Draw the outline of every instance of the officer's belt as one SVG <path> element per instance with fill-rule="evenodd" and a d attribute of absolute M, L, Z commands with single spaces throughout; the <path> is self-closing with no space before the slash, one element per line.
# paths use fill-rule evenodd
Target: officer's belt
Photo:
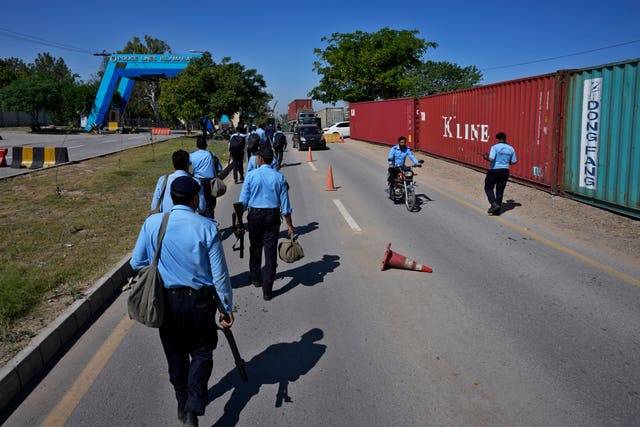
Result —
<path fill-rule="evenodd" d="M 273 208 L 257 208 L 249 207 L 248 210 L 250 212 L 274 212 L 278 213 L 280 212 L 280 208 L 279 207 Z"/>
<path fill-rule="evenodd" d="M 186 295 L 191 296 L 202 295 L 206 296 L 209 295 L 213 295 L 213 291 L 212 286 L 204 286 L 198 290 L 191 287 L 185 286 L 167 288 L 167 293 L 174 295 Z"/>

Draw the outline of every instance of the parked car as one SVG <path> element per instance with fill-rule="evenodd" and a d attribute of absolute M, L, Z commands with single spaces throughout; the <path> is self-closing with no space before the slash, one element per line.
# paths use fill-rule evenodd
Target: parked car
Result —
<path fill-rule="evenodd" d="M 293 137 L 293 148 L 297 147 L 301 151 L 308 149 L 308 147 L 326 149 L 326 142 L 318 126 L 312 124 L 308 125 L 299 125 L 296 130 Z"/>
<path fill-rule="evenodd" d="M 350 137 L 350 121 L 341 121 L 333 124 L 323 129 L 323 133 L 339 133 L 342 137 L 346 138 Z"/>

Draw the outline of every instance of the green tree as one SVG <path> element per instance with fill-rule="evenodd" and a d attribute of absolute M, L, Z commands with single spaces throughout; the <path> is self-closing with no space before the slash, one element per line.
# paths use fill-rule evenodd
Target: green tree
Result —
<path fill-rule="evenodd" d="M 190 63 L 176 78 L 168 80 L 162 82 L 162 88 L 159 104 L 165 118 L 180 119 L 190 122 L 198 122 L 205 114 L 213 118 L 218 118 L 225 114 L 231 117 L 238 111 L 256 111 L 263 114 L 268 108 L 268 103 L 272 97 L 264 91 L 266 84 L 262 76 L 253 69 L 247 69 L 242 65 L 236 62 L 230 62 L 230 58 L 226 57 L 219 63 L 214 62 L 209 52 L 205 52 L 201 58 L 193 58 Z"/>
<path fill-rule="evenodd" d="M 453 91 L 472 87 L 478 83 L 482 78 L 482 73 L 474 66 L 468 66 L 463 68 L 455 64 L 443 61 L 441 62 L 428 61 L 408 73 L 407 85 L 404 96 L 423 96 L 433 94 Z"/>
<path fill-rule="evenodd" d="M 161 86 L 159 81 L 140 81 L 135 84 L 127 106 L 127 113 L 131 116 L 140 116 L 152 114 L 157 123 L 161 120 L 158 107 L 158 101 L 160 96 Z M 171 53 L 171 47 L 164 41 L 145 34 L 143 43 L 138 36 L 134 36 L 132 40 L 128 41 L 123 49 L 117 53 L 128 54 L 160 54 Z"/>
<path fill-rule="evenodd" d="M 32 127 L 37 130 L 40 126 L 40 113 L 44 111 L 53 111 L 61 105 L 61 87 L 59 83 L 54 80 L 36 76 L 30 76 L 14 81 L 0 90 L 0 99 L 2 102 L 2 109 L 10 111 L 24 111 L 29 113 L 32 118 Z"/>
<path fill-rule="evenodd" d="M 92 108 L 99 85 L 99 80 L 92 80 L 87 83 L 81 82 L 74 82 L 62 85 L 61 90 L 61 104 L 60 106 L 58 120 L 70 126 L 79 126 L 81 113 L 88 114 Z"/>
<path fill-rule="evenodd" d="M 29 73 L 29 68 L 27 64 L 21 59 L 12 57 L 6 59 L 0 58 L 0 89 L 6 86 L 15 80 L 26 77 Z"/>
<path fill-rule="evenodd" d="M 313 88 L 308 95 L 317 100 L 328 103 L 334 103 L 339 101 L 354 102 L 422 95 L 445 88 L 451 90 L 476 84 L 482 76 L 475 67 L 460 68 L 459 66 L 445 62 L 421 61 L 423 56 L 429 48 L 436 48 L 438 43 L 426 41 L 417 37 L 418 30 L 393 30 L 386 27 L 374 33 L 358 31 L 354 33 L 334 33 L 328 38 L 324 36 L 321 40 L 329 45 L 323 50 L 315 47 L 314 52 L 319 59 L 313 63 L 313 70 L 322 76 L 319 85 Z M 433 84 L 426 84 L 420 80 L 425 78 L 434 78 L 438 81 Z"/>
<path fill-rule="evenodd" d="M 52 56 L 47 52 L 44 53 L 38 53 L 38 54 L 34 62 L 30 67 L 30 74 L 38 76 L 47 79 L 56 80 L 60 82 L 73 82 L 78 76 L 77 74 L 73 74 L 62 58 L 56 58 Z"/>
<path fill-rule="evenodd" d="M 314 52 L 320 60 L 313 63 L 313 69 L 322 76 L 320 83 L 308 93 L 310 97 L 328 103 L 334 103 L 340 101 L 355 102 L 399 97 L 403 95 L 407 72 L 416 68 L 421 64 L 420 58 L 429 47 L 437 47 L 436 43 L 425 41 L 416 37 L 418 30 L 392 30 L 386 27 L 373 34 L 361 31 L 353 33 L 334 33 L 328 38 L 324 37 L 320 39 L 329 45 L 323 50 L 315 47 Z"/>

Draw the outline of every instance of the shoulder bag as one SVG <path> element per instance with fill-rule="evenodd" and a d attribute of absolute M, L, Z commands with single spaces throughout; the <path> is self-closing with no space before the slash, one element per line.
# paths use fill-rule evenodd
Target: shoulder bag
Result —
<path fill-rule="evenodd" d="M 219 169 L 219 159 L 210 152 L 212 159 L 215 177 L 211 179 L 210 184 L 210 192 L 212 197 L 217 198 L 222 196 L 226 193 L 227 187 L 223 180 L 218 177 Z"/>
<path fill-rule="evenodd" d="M 131 281 L 131 289 L 128 298 L 128 311 L 130 318 L 139 322 L 149 327 L 158 328 L 162 325 L 164 317 L 164 288 L 163 281 L 158 270 L 158 264 L 162 243 L 170 213 L 168 212 L 164 214 L 162 224 L 159 231 L 158 238 L 158 246 L 151 264 L 141 269 Z"/>

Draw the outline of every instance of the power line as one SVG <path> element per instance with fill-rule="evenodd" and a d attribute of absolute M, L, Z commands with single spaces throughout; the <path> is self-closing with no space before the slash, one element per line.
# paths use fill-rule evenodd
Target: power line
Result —
<path fill-rule="evenodd" d="M 44 39 L 39 37 L 33 36 L 26 34 L 17 32 L 3 28 L 0 28 L 0 36 L 3 36 L 24 41 L 56 48 L 80 53 L 86 53 L 91 54 L 94 53 L 86 49 L 56 42 Z"/>
<path fill-rule="evenodd" d="M 631 41 L 608 46 L 579 52 L 542 59 L 532 61 L 500 66 L 485 68 L 479 71 L 486 71 L 507 68 L 538 63 L 553 60 L 590 53 L 598 51 L 605 50 L 617 47 L 636 43 L 640 42 L 640 40 L 635 40 Z"/>

